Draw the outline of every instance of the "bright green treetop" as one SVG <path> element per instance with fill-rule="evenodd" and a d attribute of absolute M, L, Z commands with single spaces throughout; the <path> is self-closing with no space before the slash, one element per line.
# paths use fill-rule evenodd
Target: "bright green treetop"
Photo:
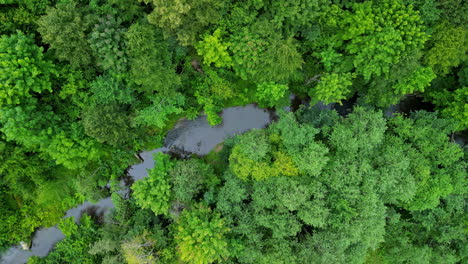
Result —
<path fill-rule="evenodd" d="M 155 161 L 155 167 L 149 171 L 149 177 L 139 181 L 138 181 L 131 187 L 134 192 L 133 195 L 138 205 L 142 208 L 146 208 L 151 209 L 154 213 L 158 215 L 160 214 L 165 215 L 169 213 L 171 189 L 171 185 L 167 176 L 167 171 L 172 167 L 172 163 L 169 159 L 169 156 L 159 153 L 154 155 Z"/>
<path fill-rule="evenodd" d="M 219 213 L 215 213 L 209 208 L 204 205 L 199 205 L 194 208 L 186 210 L 182 213 L 177 221 L 175 228 L 175 241 L 177 245 L 177 251 L 180 258 L 184 263 L 203 264 L 207 264 L 215 262 L 221 262 L 229 256 L 228 246 L 228 242 L 226 238 L 226 233 L 230 230 L 225 225 L 225 220 L 222 219 Z"/>
<path fill-rule="evenodd" d="M 205 64 L 209 65 L 213 63 L 217 67 L 230 67 L 232 64 L 232 60 L 227 50 L 230 43 L 222 43 L 220 39 L 222 33 L 220 29 L 216 29 L 212 35 L 205 35 L 202 41 L 198 42 L 196 46 L 198 54 L 202 56 Z"/>
<path fill-rule="evenodd" d="M 32 97 L 34 93 L 41 93 L 45 91 L 52 92 L 52 75 L 56 74 L 55 66 L 44 58 L 43 49 L 35 45 L 33 37 L 19 31 L 15 34 L 10 36 L 4 35 L 0 38 L 0 106 L 5 104 L 14 105 L 21 103 L 22 99 L 26 97 Z"/>

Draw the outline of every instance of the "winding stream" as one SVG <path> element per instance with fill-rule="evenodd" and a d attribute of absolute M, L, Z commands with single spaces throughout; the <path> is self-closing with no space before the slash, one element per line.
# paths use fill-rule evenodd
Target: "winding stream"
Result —
<path fill-rule="evenodd" d="M 254 105 L 248 105 L 244 107 L 233 107 L 224 109 L 222 113 L 223 123 L 212 128 L 208 123 L 204 115 L 194 120 L 180 120 L 173 130 L 169 131 L 165 140 L 164 147 L 157 149 L 140 153 L 143 162 L 130 167 L 128 174 L 134 182 L 147 176 L 147 169 L 154 168 L 153 154 L 158 152 L 175 153 L 182 156 L 189 154 L 205 155 L 218 144 L 224 141 L 226 137 L 242 133 L 255 128 L 265 128 L 273 119 L 275 115 Z M 52 250 L 56 243 L 64 238 L 62 232 L 55 226 L 53 227 L 40 229 L 36 231 L 32 240 L 31 249 L 27 251 L 21 249 L 20 245 L 9 248 L 1 257 L 0 264 L 17 264 L 26 263 L 30 256 L 45 256 Z M 104 214 L 114 207 L 111 198 L 107 197 L 94 204 L 87 202 L 67 211 L 64 218 L 74 216 L 77 220 L 85 212 L 92 212 L 97 215 Z M 406 113 L 421 109 L 432 111 L 434 106 L 422 102 L 420 98 L 414 97 L 407 97 L 398 104 L 389 107 L 383 113 L 390 118 L 395 112 Z M 333 104 L 326 105 L 322 103 L 316 105 L 321 109 L 336 109 L 341 115 L 345 115 L 352 111 L 354 102 L 345 102 L 343 106 L 337 106 Z M 466 149 L 468 141 L 468 132 L 464 131 L 453 135 L 451 140 Z M 303 101 L 291 96 L 292 107 L 286 109 L 295 111 L 300 104 L 308 105 L 308 101 Z"/>
<path fill-rule="evenodd" d="M 129 176 L 134 180 L 138 180 L 147 176 L 147 169 L 154 168 L 153 153 L 173 151 L 179 153 L 192 153 L 200 155 L 205 155 L 218 144 L 224 141 L 226 137 L 242 133 L 255 128 L 263 128 L 269 124 L 272 120 L 272 115 L 266 110 L 261 109 L 253 105 L 248 105 L 244 107 L 233 107 L 224 109 L 222 113 L 223 123 L 212 128 L 208 123 L 204 115 L 194 120 L 181 120 L 168 134 L 165 140 L 164 147 L 157 149 L 140 153 L 144 162 L 132 166 L 128 171 Z M 0 260 L 0 264 L 15 264 L 26 263 L 29 257 L 34 256 L 45 256 L 52 250 L 56 243 L 64 238 L 63 234 L 56 226 L 48 228 L 43 228 L 36 231 L 32 240 L 31 250 L 26 251 L 21 249 L 20 245 L 9 248 L 3 255 Z M 107 197 L 94 204 L 86 202 L 78 206 L 67 211 L 64 218 L 74 216 L 77 220 L 85 211 L 93 211 L 97 214 L 102 214 L 108 212 L 110 208 L 114 207 L 111 198 Z"/>

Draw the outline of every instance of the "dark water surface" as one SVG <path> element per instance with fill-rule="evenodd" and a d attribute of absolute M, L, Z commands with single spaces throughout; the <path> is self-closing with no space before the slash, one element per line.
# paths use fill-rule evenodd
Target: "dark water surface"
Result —
<path fill-rule="evenodd" d="M 222 113 L 223 123 L 214 127 L 209 126 L 205 116 L 202 116 L 194 120 L 181 120 L 168 134 L 166 138 L 164 147 L 157 149 L 140 153 L 143 162 L 132 166 L 127 172 L 133 181 L 138 180 L 147 176 L 147 169 L 154 168 L 153 154 L 159 152 L 165 152 L 179 154 L 192 154 L 205 155 L 218 144 L 224 141 L 226 137 L 242 133 L 255 128 L 264 128 L 272 121 L 272 115 L 267 110 L 261 109 L 253 105 L 248 105 L 244 107 L 233 107 L 224 109 Z M 48 228 L 43 228 L 36 231 L 32 240 L 32 244 L 29 251 L 22 250 L 19 245 L 10 248 L 3 254 L 0 260 L 0 264 L 19 264 L 26 263 L 29 257 L 34 256 L 46 256 L 58 241 L 62 240 L 65 235 L 55 226 Z M 107 197 L 94 204 L 86 202 L 78 206 L 67 211 L 64 218 L 74 216 L 77 220 L 85 212 L 92 212 L 96 215 L 104 214 L 114 207 L 111 198 Z"/>

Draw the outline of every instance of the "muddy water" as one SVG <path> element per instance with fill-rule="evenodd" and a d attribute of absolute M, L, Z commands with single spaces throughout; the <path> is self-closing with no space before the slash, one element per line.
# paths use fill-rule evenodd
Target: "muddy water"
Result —
<path fill-rule="evenodd" d="M 153 154 L 157 152 L 164 152 L 175 153 L 179 155 L 194 154 L 205 155 L 218 144 L 224 141 L 226 137 L 242 133 L 255 128 L 263 128 L 271 122 L 273 116 L 267 111 L 259 108 L 253 105 L 248 105 L 244 107 L 233 107 L 224 109 L 222 113 L 223 123 L 214 127 L 209 126 L 205 116 L 202 116 L 194 120 L 181 120 L 168 134 L 165 141 L 165 147 L 140 153 L 143 160 L 142 163 L 132 166 L 128 171 L 129 176 L 135 181 L 147 176 L 147 169 L 154 168 Z M 1 264 L 17 264 L 26 263 L 29 257 L 34 256 L 46 256 L 58 241 L 62 240 L 65 237 L 55 225 L 54 227 L 39 229 L 34 235 L 30 251 L 23 251 L 19 246 L 12 247 L 3 254 L 0 261 Z M 78 206 L 67 211 L 64 218 L 73 216 L 78 220 L 82 213 L 91 211 L 95 214 L 104 214 L 114 207 L 111 198 L 107 197 L 94 204 L 86 202 Z"/>

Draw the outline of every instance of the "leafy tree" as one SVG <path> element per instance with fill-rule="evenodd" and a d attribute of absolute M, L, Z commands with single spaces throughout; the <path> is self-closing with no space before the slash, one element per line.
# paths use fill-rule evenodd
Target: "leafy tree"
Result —
<path fill-rule="evenodd" d="M 422 47 L 427 38 L 423 31 L 423 26 L 421 26 L 420 18 L 415 11 L 407 7 L 398 0 L 386 0 L 376 3 L 369 1 L 354 4 L 352 8 L 353 12 L 344 12 L 343 17 L 339 24 L 345 30 L 341 36 L 342 40 L 350 40 L 349 44 L 345 46 L 345 50 L 353 56 L 353 63 L 356 68 L 356 72 L 362 74 L 367 81 L 374 75 L 377 76 L 389 72 L 391 65 L 398 62 L 400 58 L 405 56 L 405 51 L 411 51 L 412 48 Z"/>
<path fill-rule="evenodd" d="M 176 1 L 160 0 L 138 0 L 147 3 L 152 3 L 155 8 L 151 14 L 148 17 L 149 22 L 162 28 L 167 35 L 175 35 L 178 41 L 183 45 L 194 45 L 197 38 L 208 26 L 215 24 L 220 20 L 228 5 L 227 1 L 205 0 L 200 1 L 192 0 L 180 0 Z"/>
<path fill-rule="evenodd" d="M 320 10 L 323 6 L 328 4 L 328 1 L 316 0 L 295 0 L 291 1 L 265 1 L 270 4 L 265 8 L 265 12 L 271 13 L 272 20 L 277 28 L 285 28 L 293 32 L 295 30 L 310 26 L 318 15 Z"/>
<path fill-rule="evenodd" d="M 352 81 L 353 75 L 350 73 L 339 74 L 335 73 L 328 74 L 324 74 L 320 79 L 318 83 L 314 88 L 310 90 L 309 95 L 313 98 L 320 101 L 324 101 L 325 103 L 340 102 L 342 100 L 347 98 L 351 91 L 349 87 L 352 85 Z"/>
<path fill-rule="evenodd" d="M 49 8 L 46 15 L 42 17 L 38 20 L 38 30 L 43 38 L 44 42 L 48 43 L 58 59 L 69 62 L 74 66 L 89 66 L 92 62 L 92 52 L 86 37 L 95 21 L 95 17 L 89 14 L 86 8 L 78 5 L 73 1 L 59 3 L 53 8 Z"/>
<path fill-rule="evenodd" d="M 455 27 L 449 23 L 443 22 L 436 26 L 429 42 L 429 49 L 425 55 L 424 60 L 426 64 L 433 68 L 438 75 L 445 75 L 449 73 L 450 68 L 458 66 L 463 61 L 466 59 L 466 52 L 468 48 L 466 41 L 466 29 L 462 27 Z"/>
<path fill-rule="evenodd" d="M 82 190 L 76 187 L 76 175 L 84 174 L 89 177 L 91 172 L 84 168 L 79 171 L 67 169 L 57 164 L 47 155 L 33 152 L 29 149 L 11 142 L 2 144 L 0 177 L 5 187 L 1 189 L 5 196 L 1 198 L 9 202 L 2 205 L 2 209 L 10 213 L 6 218 L 2 218 L 3 227 L 9 232 L 5 232 L 6 237 L 0 237 L 0 242 L 2 246 L 23 241 L 27 241 L 36 228 L 43 226 L 53 226 L 62 218 L 65 210 L 90 197 L 85 193 L 76 193 Z M 86 179 L 92 192 L 95 196 L 101 192 L 96 191 L 98 185 L 91 176 Z M 107 184 L 107 178 L 102 185 Z M 101 177 L 100 173 L 93 173 Z"/>
<path fill-rule="evenodd" d="M 466 15 L 468 8 L 464 2 L 463 0 L 438 0 L 438 7 L 442 12 L 441 11 L 441 16 L 444 20 L 449 21 L 454 25 L 459 26 L 467 25 L 466 24 L 467 20 Z"/>
<path fill-rule="evenodd" d="M 78 226 L 75 222 L 75 218 L 73 216 L 71 217 L 65 218 L 61 220 L 58 226 L 59 226 L 59 228 L 66 237 L 69 237 L 78 231 Z"/>
<path fill-rule="evenodd" d="M 460 131 L 468 127 L 468 123 L 466 101 L 467 93 L 466 87 L 468 87 L 468 68 L 462 66 L 459 70 L 455 71 L 448 75 L 436 78 L 428 88 L 423 95 L 426 101 L 433 103 L 438 111 L 445 117 L 450 119 L 455 122 L 457 127 L 456 130 Z"/>
<path fill-rule="evenodd" d="M 105 219 L 105 221 L 98 231 L 99 235 L 90 249 L 89 253 L 102 260 L 102 263 L 124 263 L 133 261 L 137 263 L 147 263 L 145 261 L 152 263 L 161 261 L 167 263 L 173 262 L 174 256 L 174 250 L 170 247 L 166 229 L 163 229 L 159 223 L 159 217 L 154 214 L 151 210 L 141 209 L 136 203 L 132 196 L 126 197 L 117 193 L 112 193 L 112 200 L 115 206 L 115 210 L 111 210 Z"/>
<path fill-rule="evenodd" d="M 84 168 L 91 161 L 97 161 L 102 157 L 104 148 L 94 140 L 84 135 L 83 127 L 76 123 L 62 123 L 59 116 L 54 114 L 50 106 L 38 104 L 37 99 L 31 98 L 21 106 L 0 108 L 0 121 L 3 126 L 0 130 L 4 133 L 7 140 L 13 140 L 27 148 L 34 149 L 49 156 L 53 160 L 55 164 L 61 164 L 70 169 Z"/>
<path fill-rule="evenodd" d="M 40 150 L 45 152 L 53 158 L 57 164 L 62 164 L 66 167 L 72 169 L 83 168 L 90 162 L 99 160 L 103 154 L 104 148 L 95 141 L 85 136 L 81 126 L 73 124 L 69 130 L 58 130 L 56 134 L 49 140 L 45 140 L 40 146 Z"/>
<path fill-rule="evenodd" d="M 162 38 L 161 34 L 154 26 L 141 22 L 137 22 L 131 26 L 125 34 L 127 50 L 129 59 L 130 71 L 130 80 L 141 86 L 140 91 L 150 93 L 154 91 L 163 92 L 173 91 L 179 85 L 180 79 L 175 73 L 171 59 L 171 54 L 168 49 L 168 44 Z"/>
<path fill-rule="evenodd" d="M 441 201 L 440 205 L 432 210 L 427 210 L 419 212 L 399 212 L 393 209 L 389 212 L 387 233 L 385 238 L 385 242 L 380 252 L 384 260 L 393 263 L 458 263 L 467 257 L 464 248 L 466 241 L 464 234 L 464 221 L 466 221 L 466 215 L 463 208 L 464 203 L 464 199 L 462 195 L 451 195 Z"/>
<path fill-rule="evenodd" d="M 398 82 L 394 87 L 396 94 L 410 94 L 416 92 L 424 92 L 424 90 L 428 85 L 436 76 L 433 72 L 431 68 L 422 68 L 422 67 L 412 72 L 410 76 Z"/>
<path fill-rule="evenodd" d="M 302 55 L 299 48 L 298 42 L 292 37 L 293 33 L 281 34 L 275 27 L 269 15 L 262 13 L 261 9 L 266 7 L 262 1 L 243 1 L 242 6 L 237 6 L 232 9 L 236 10 L 221 24 L 231 32 L 229 38 L 225 41 L 230 44 L 228 49 L 232 52 L 233 68 L 237 76 L 243 79 L 259 83 L 272 81 L 278 83 L 285 84 L 292 80 L 298 80 L 301 76 L 300 70 L 303 64 Z"/>
<path fill-rule="evenodd" d="M 169 213 L 171 189 L 171 186 L 167 174 L 167 172 L 173 165 L 168 156 L 163 154 L 156 154 L 154 157 L 157 166 L 150 170 L 148 178 L 138 181 L 131 187 L 134 192 L 133 195 L 137 203 L 141 208 L 145 209 L 147 208 L 152 210 L 157 215 L 161 214 L 166 215 Z"/>
<path fill-rule="evenodd" d="M 7 0 L 2 2 L 0 8 L 0 33 L 5 34 L 10 34 L 14 33 L 18 30 L 25 32 L 34 32 L 37 26 L 36 22 L 38 18 L 46 12 L 46 8 L 51 5 L 52 1 L 48 0 Z"/>
<path fill-rule="evenodd" d="M 233 53 L 233 67 L 237 75 L 245 80 L 250 80 L 258 83 L 272 81 L 278 83 L 286 83 L 291 80 L 297 80 L 300 75 L 298 71 L 302 68 L 303 61 L 296 42 L 293 38 L 289 38 L 283 39 L 274 34 L 271 28 L 271 25 L 266 22 L 259 21 L 257 24 L 252 25 L 251 29 L 244 29 L 234 34 L 231 38 L 230 43 L 232 43 L 230 48 Z"/>
<path fill-rule="evenodd" d="M 296 80 L 298 77 L 298 70 L 301 69 L 303 62 L 301 55 L 298 50 L 297 44 L 293 38 L 289 38 L 285 39 L 275 39 L 269 46 L 260 58 L 260 66 L 258 74 L 259 80 L 265 81 L 269 81 L 271 80 L 279 83 L 283 83 L 292 80 Z"/>
<path fill-rule="evenodd" d="M 49 103 L 54 105 L 56 111 L 66 116 L 69 116 L 70 120 L 76 120 L 81 115 L 81 109 L 86 106 L 89 93 L 88 89 L 89 81 L 89 75 L 85 72 L 73 67 L 66 65 L 58 68 L 59 76 L 54 84 L 60 83 L 60 89 L 58 89 L 58 96 L 54 97 Z M 63 109 L 63 111 L 59 110 Z"/>
<path fill-rule="evenodd" d="M 135 19 L 143 14 L 143 8 L 139 3 L 134 1 L 118 0 L 108 0 L 110 1 L 106 1 L 113 6 L 117 12 L 118 16 L 124 20 L 130 22 L 135 21 Z"/>
<path fill-rule="evenodd" d="M 22 229 L 21 222 L 23 220 L 20 212 L 13 207 L 13 209 L 10 202 L 13 199 L 7 195 L 5 191 L 6 187 L 2 185 L 1 189 L 2 189 L 0 204 L 3 213 L 0 217 L 0 228 L 5 231 L 1 233 L 0 238 L 0 248 L 5 249 L 10 245 L 14 243 L 18 243 L 25 240 L 29 235 L 29 234 L 26 230 Z"/>
<path fill-rule="evenodd" d="M 365 92 L 364 101 L 374 104 L 381 107 L 385 107 L 389 105 L 398 103 L 399 101 L 405 94 L 423 92 L 428 88 L 433 80 L 436 76 L 431 68 L 422 66 L 420 62 L 420 53 L 414 51 L 414 54 L 401 60 L 398 64 L 392 66 L 390 73 L 385 76 L 378 77 L 370 82 Z"/>
<path fill-rule="evenodd" d="M 99 19 L 97 24 L 95 24 L 89 39 L 90 45 L 95 54 L 98 59 L 98 65 L 103 69 L 117 75 L 124 73 L 127 69 L 127 59 L 125 54 L 124 37 L 125 30 L 120 26 L 121 22 L 117 17 L 117 19 L 111 15 L 108 15 L 107 17 Z"/>
<path fill-rule="evenodd" d="M 241 263 L 264 263 L 268 261 L 293 263 L 312 263 L 313 258 L 297 260 L 299 253 L 293 249 L 297 244 L 295 238 L 302 228 L 302 219 L 308 223 L 320 226 L 326 222 L 328 212 L 320 207 L 323 202 L 318 196 L 314 203 L 308 202 L 308 197 L 314 194 L 319 195 L 319 189 L 308 185 L 301 184 L 297 177 L 290 178 L 282 177 L 275 177 L 249 184 L 228 173 L 224 176 L 226 181 L 217 198 L 217 207 L 226 219 L 240 247 L 239 251 L 234 251 L 233 256 Z M 312 247 L 308 247 L 309 252 Z"/>
<path fill-rule="evenodd" d="M 16 105 L 20 103 L 23 98 L 32 96 L 36 93 L 41 93 L 45 91 L 52 92 L 52 76 L 57 73 L 55 67 L 51 62 L 46 60 L 42 52 L 43 48 L 36 46 L 32 37 L 24 34 L 19 31 L 15 34 L 10 36 L 4 35 L 0 38 L 0 63 L 1 67 L 0 80 L 0 106 L 5 104 L 12 105 Z"/>
<path fill-rule="evenodd" d="M 433 25 L 433 23 L 439 19 L 442 11 L 438 8 L 439 6 L 440 1 L 436 0 L 404 0 L 403 3 L 407 5 L 412 5 L 415 10 L 419 11 L 421 18 L 425 23 L 427 25 Z"/>
<path fill-rule="evenodd" d="M 175 230 L 175 239 L 178 249 L 178 255 L 183 262 L 187 263 L 206 264 L 224 260 L 229 257 L 228 244 L 226 233 L 230 230 L 225 225 L 225 221 L 221 218 L 219 214 L 214 212 L 208 207 L 201 204 L 190 210 L 183 211 L 176 223 Z"/>
<path fill-rule="evenodd" d="M 222 43 L 220 39 L 219 39 L 222 34 L 221 29 L 216 29 L 212 35 L 205 35 L 202 41 L 198 42 L 196 46 L 198 55 L 203 56 L 204 63 L 207 65 L 214 63 L 216 67 L 230 67 L 232 64 L 232 60 L 227 50 L 230 43 Z"/>
<path fill-rule="evenodd" d="M 327 151 L 321 144 L 317 144 L 309 139 L 319 132 L 312 126 L 306 126 L 300 127 L 296 122 L 294 117 L 289 114 L 280 112 L 282 120 L 271 127 L 272 132 L 269 137 L 262 131 L 251 132 L 239 137 L 239 143 L 234 146 L 229 159 L 231 168 L 235 175 L 244 180 L 250 179 L 259 180 L 267 179 L 271 177 L 286 176 L 293 176 L 310 173 L 314 175 L 319 174 L 327 160 L 324 156 Z"/>
<path fill-rule="evenodd" d="M 156 167 L 150 171 L 149 178 L 139 181 L 132 186 L 137 204 L 144 208 L 149 208 L 157 215 L 162 214 L 167 215 L 171 207 L 171 213 L 177 216 L 179 212 L 177 210 L 191 205 L 194 201 L 195 197 L 200 194 L 202 190 L 206 190 L 214 185 L 218 182 L 217 178 L 213 175 L 213 170 L 209 165 L 205 164 L 198 160 L 180 161 L 175 162 L 170 160 L 167 155 L 157 154 L 155 157 Z"/>
<path fill-rule="evenodd" d="M 0 156 L 1 164 L 0 168 L 1 192 L 1 208 L 4 213 L 1 219 L 1 227 L 4 231 L 0 237 L 0 247 L 2 248 L 14 243 L 27 240 L 35 228 L 43 224 L 52 225 L 62 216 L 65 196 L 70 194 L 70 181 L 60 181 L 61 187 L 61 195 L 54 196 L 58 194 L 51 190 L 50 195 L 46 195 L 45 190 L 53 185 L 46 186 L 49 181 L 56 180 L 58 175 L 51 168 L 50 163 L 41 159 L 37 153 L 32 153 L 25 148 L 11 142 L 0 141 Z M 45 196 L 60 198 L 57 200 L 49 199 Z"/>
<path fill-rule="evenodd" d="M 153 247 L 156 242 L 151 238 L 149 233 L 146 230 L 143 234 L 139 235 L 124 243 L 122 245 L 123 254 L 127 263 L 130 264 L 150 264 L 157 263 L 157 256 L 154 255 L 153 251 Z"/>
<path fill-rule="evenodd" d="M 82 121 L 86 134 L 94 138 L 102 143 L 107 143 L 112 145 L 127 144 L 133 137 L 132 129 L 130 126 L 130 117 L 129 117 L 125 106 L 116 104 L 108 104 L 106 105 L 96 105 L 88 108 L 83 111 L 83 119 Z"/>
<path fill-rule="evenodd" d="M 93 104 L 99 105 L 112 103 L 129 104 L 134 102 L 135 98 L 133 94 L 132 89 L 117 79 L 117 78 L 110 75 L 103 75 L 98 77 L 90 83 L 90 90 L 92 94 L 91 98 L 90 98 Z M 84 109 L 87 106 L 83 106 Z"/>
<path fill-rule="evenodd" d="M 16 3 L 23 7 L 28 8 L 28 9 L 37 11 L 37 13 L 43 12 L 47 9 L 46 8 L 54 2 L 50 0 L 40 1 L 42 0 L 25 0 L 21 1 L 15 0 L 7 0 L 6 2 Z"/>
<path fill-rule="evenodd" d="M 57 225 L 66 236 L 45 258 L 31 257 L 30 263 L 289 263 L 461 263 L 466 259 L 465 210 L 466 153 L 454 141 L 454 131 L 461 131 L 468 126 L 466 48 L 466 5 L 463 0 L 384 0 L 380 1 L 322 0 L 200 0 L 89 0 L 7 0 L 0 4 L 0 199 L 0 251 L 20 241 L 28 241 L 37 228 Z M 220 112 L 227 107 L 248 104 L 276 108 L 277 118 L 267 127 L 230 138 L 204 158 L 174 160 L 160 153 L 155 156 L 156 165 L 147 178 L 135 182 L 130 192 L 117 181 L 129 163 L 135 162 L 133 151 L 150 148 L 179 117 L 196 117 L 201 109 L 212 126 L 221 123 Z M 78 225 L 73 218 L 63 218 L 64 211 L 85 201 L 98 201 L 109 194 L 109 185 L 115 207 L 96 225 L 86 215 Z M 331 105 L 301 106 L 295 113 L 281 110 L 291 92 L 302 98 L 309 95 L 313 102 L 339 103 L 353 95 L 359 97 L 352 113 L 340 116 Z M 376 110 L 396 103 L 407 94 L 413 94 L 434 105 L 436 112 L 421 111 L 389 117 Z"/>
<path fill-rule="evenodd" d="M 326 156 L 328 151 L 324 145 L 319 142 L 315 142 L 309 139 L 316 137 L 319 131 L 314 127 L 310 125 L 302 125 L 298 124 L 297 119 L 293 114 L 289 113 L 280 112 L 281 119 L 271 127 L 273 132 L 269 139 L 275 144 L 278 144 L 280 151 L 290 155 L 296 166 L 298 167 L 300 174 L 319 175 L 328 160 Z"/>
<path fill-rule="evenodd" d="M 202 106 L 204 111 L 207 116 L 208 123 L 211 125 L 217 125 L 222 121 L 218 114 L 226 104 L 232 104 L 232 102 L 237 102 L 237 104 L 243 104 L 248 103 L 248 99 L 246 96 L 246 87 L 241 87 L 241 83 L 235 83 L 231 82 L 233 76 L 226 72 L 221 70 L 219 71 L 215 71 L 210 69 L 205 71 L 205 73 L 194 80 L 195 91 L 194 95 L 198 104 Z"/>
<path fill-rule="evenodd" d="M 313 54 L 323 63 L 325 73 L 332 73 L 348 76 L 354 74 L 353 86 L 347 85 L 351 91 L 347 94 L 352 94 L 356 91 L 364 93 L 367 101 L 380 106 L 386 106 L 396 103 L 400 97 L 406 93 L 425 89 L 435 76 L 429 68 L 420 65 L 418 56 L 428 38 L 418 12 L 407 6 L 399 0 L 386 0 L 377 2 L 369 1 L 347 4 L 348 8 L 344 10 L 335 5 L 325 7 L 319 19 L 322 23 L 319 29 L 322 34 L 309 37 Z M 319 94 L 319 90 L 312 90 L 313 96 L 337 100 L 344 97 L 346 89 L 336 89 L 336 96 L 323 96 Z M 324 75 L 323 71 L 318 70 L 315 74 Z M 349 83 L 350 78 L 342 78 Z M 395 70 L 399 70 L 399 75 L 395 74 Z M 401 79 L 401 75 L 408 77 Z M 323 92 L 330 92 L 324 89 Z M 381 96 L 382 92 L 386 96 Z"/>
<path fill-rule="evenodd" d="M 252 178 L 256 180 L 262 180 L 271 177 L 273 173 L 272 169 L 267 166 L 271 164 L 267 162 L 272 159 L 270 155 L 271 149 L 268 139 L 263 131 L 257 130 L 259 131 L 253 131 L 240 137 L 240 144 L 236 145 L 233 149 L 229 159 L 230 166 L 235 175 L 242 179 L 246 180 Z"/>
<path fill-rule="evenodd" d="M 416 211 L 434 208 L 439 204 L 441 197 L 445 197 L 451 193 L 460 191 L 464 173 L 462 163 L 458 161 L 463 157 L 463 153 L 459 146 L 453 143 L 448 142 L 448 134 L 455 130 L 455 125 L 447 120 L 442 119 L 438 119 L 434 113 L 420 112 L 416 112 L 410 120 L 399 116 L 389 122 L 393 132 L 412 146 L 412 150 L 408 154 L 411 158 L 411 171 L 417 185 L 416 193 L 411 201 L 402 205 L 407 209 L 412 211 Z M 415 128 L 418 132 L 417 136 L 414 132 Z"/>
<path fill-rule="evenodd" d="M 171 180 L 172 188 L 172 202 L 181 203 L 186 206 L 191 204 L 195 201 L 195 197 L 203 190 L 206 189 L 207 185 L 213 185 L 218 181 L 214 174 L 212 167 L 197 159 L 189 159 L 191 160 L 177 161 L 172 169 L 168 173 Z"/>
<path fill-rule="evenodd" d="M 263 38 L 262 39 L 263 35 L 257 34 L 251 30 L 247 28 L 242 28 L 231 36 L 229 41 L 231 44 L 229 48 L 232 52 L 233 68 L 236 74 L 240 77 L 245 80 L 255 80 L 254 76 L 256 75 L 256 71 L 261 65 L 260 58 L 260 54 L 264 53 L 269 43 Z"/>
<path fill-rule="evenodd" d="M 114 178 L 121 173 L 122 165 L 116 167 L 113 163 L 116 162 L 111 160 L 106 160 L 106 161 L 102 161 L 96 164 L 92 164 L 85 169 L 75 172 L 77 175 L 73 177 L 73 184 L 75 195 L 81 202 L 85 200 L 94 203 L 109 196 L 109 190 L 105 188 L 109 180 Z M 122 163 L 124 159 L 118 161 Z M 103 163 L 107 162 L 107 164 Z"/>
<path fill-rule="evenodd" d="M 185 99 L 183 95 L 179 93 L 178 94 L 164 96 L 160 94 L 157 94 L 152 97 L 152 104 L 149 106 L 139 110 L 136 117 L 132 120 L 136 123 L 135 124 L 155 127 L 161 129 L 165 127 L 171 116 L 183 113 L 183 108 L 181 107 L 185 104 Z"/>
<path fill-rule="evenodd" d="M 281 99 L 285 97 L 286 93 L 288 90 L 288 86 L 286 85 L 276 84 L 272 82 L 264 82 L 266 83 L 261 83 L 257 85 L 257 89 L 256 94 L 257 100 L 262 106 L 271 107 L 275 106 L 277 102 Z"/>
<path fill-rule="evenodd" d="M 387 208 L 394 206 L 405 210 L 418 211 L 433 209 L 442 197 L 463 191 L 463 166 L 461 148 L 448 141 L 447 134 L 451 129 L 447 120 L 439 119 L 432 113 L 419 112 L 411 119 L 400 117 L 387 121 L 377 112 L 356 108 L 353 113 L 339 120 L 331 114 L 319 116 L 299 113 L 300 119 L 311 123 L 299 123 L 293 113 L 281 113 L 278 123 L 272 125 L 265 131 L 253 131 L 239 137 L 234 143 L 229 159 L 229 169 L 225 172 L 224 181 L 216 200 L 217 208 L 227 220 L 234 236 L 242 246 L 242 250 L 235 251 L 234 256 L 240 263 L 263 263 L 267 261 L 294 263 L 362 263 L 370 251 L 375 250 L 384 241 L 386 212 Z M 274 151 L 286 154 L 290 161 L 281 161 L 281 165 L 290 168 L 280 173 L 276 172 L 274 163 L 279 160 Z M 285 172 L 292 171 L 289 162 L 296 168 L 293 178 Z M 408 132 L 410 127 L 422 132 L 417 134 Z M 276 253 L 281 240 L 281 254 Z"/>
<path fill-rule="evenodd" d="M 458 88 L 455 92 L 449 94 L 449 100 L 444 106 L 446 107 L 440 112 L 444 115 L 458 121 L 458 126 L 457 130 L 461 130 L 464 128 L 468 127 L 468 108 L 466 103 L 468 99 L 468 86 Z M 448 91 L 444 91 L 446 96 Z"/>
<path fill-rule="evenodd" d="M 21 204 L 21 200 L 27 200 L 34 199 L 34 192 L 36 188 L 35 183 L 39 184 L 44 182 L 46 178 L 42 176 L 48 171 L 41 165 L 43 162 L 36 153 L 27 154 L 27 149 L 24 148 L 15 144 L 2 141 L 0 145 L 2 166 L 0 168 L 0 173 L 2 176 L 2 182 L 9 188 L 4 190 L 5 194 L 15 195 L 19 200 L 16 201 L 16 205 Z"/>

